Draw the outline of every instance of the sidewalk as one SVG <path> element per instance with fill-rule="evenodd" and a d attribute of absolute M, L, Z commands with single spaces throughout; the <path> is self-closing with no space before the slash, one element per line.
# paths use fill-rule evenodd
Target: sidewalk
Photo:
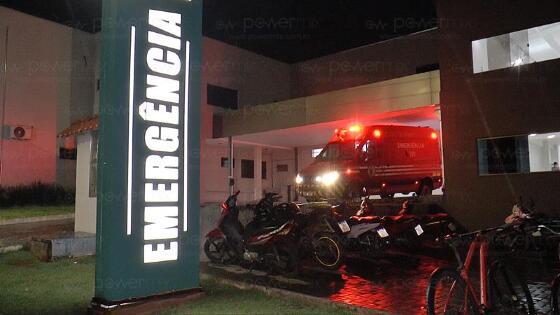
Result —
<path fill-rule="evenodd" d="M 50 239 L 73 234 L 74 228 L 74 218 L 64 218 L 66 219 L 47 221 L 4 225 L 0 226 L 0 253 L 2 248 L 25 246 L 30 242 L 32 238 L 41 238 Z"/>

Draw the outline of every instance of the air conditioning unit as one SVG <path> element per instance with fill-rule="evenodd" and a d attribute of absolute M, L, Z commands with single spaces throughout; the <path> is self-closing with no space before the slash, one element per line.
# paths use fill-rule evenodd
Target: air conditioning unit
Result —
<path fill-rule="evenodd" d="M 10 126 L 10 131 L 9 138 L 15 140 L 28 140 L 32 139 L 33 127 L 29 126 L 24 126 L 18 125 L 16 126 Z"/>

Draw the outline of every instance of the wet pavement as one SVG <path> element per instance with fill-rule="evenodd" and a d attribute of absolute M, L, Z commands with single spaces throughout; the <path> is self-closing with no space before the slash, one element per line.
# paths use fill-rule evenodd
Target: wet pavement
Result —
<path fill-rule="evenodd" d="M 451 264 L 450 260 L 440 257 L 432 257 L 421 255 L 402 254 L 368 261 L 360 260 L 349 260 L 338 272 L 328 272 L 306 265 L 303 272 L 297 276 L 272 276 L 262 271 L 251 271 L 235 266 L 223 266 L 211 264 L 203 264 L 202 268 L 204 272 L 212 275 L 246 283 L 288 290 L 338 302 L 394 314 L 426 314 L 425 303 L 426 288 L 431 274 L 438 267 Z M 550 296 L 549 285 L 558 269 L 540 260 L 526 260 L 522 259 L 515 263 L 516 267 L 524 269 L 524 274 L 527 279 L 535 304 L 536 309 L 539 314 L 550 314 Z"/>

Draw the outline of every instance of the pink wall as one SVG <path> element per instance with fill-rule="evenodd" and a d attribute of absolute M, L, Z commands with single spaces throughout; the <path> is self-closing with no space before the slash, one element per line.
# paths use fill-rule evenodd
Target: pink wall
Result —
<path fill-rule="evenodd" d="M 4 64 L 4 52 L 6 48 L 4 37 L 6 27 L 9 27 L 7 86 L 4 126 L 23 125 L 33 127 L 33 136 L 31 140 L 22 141 L 3 139 L 1 186 L 10 186 L 31 183 L 37 181 L 48 183 L 57 183 L 67 186 L 75 186 L 75 161 L 62 161 L 58 159 L 58 149 L 62 142 L 56 138 L 57 133 L 68 127 L 72 120 L 77 119 L 76 113 L 91 115 L 93 102 L 91 90 L 94 86 L 88 84 L 89 80 L 93 81 L 85 67 L 83 55 L 90 55 L 90 48 L 84 47 L 83 42 L 90 46 L 90 34 L 80 32 L 64 26 L 15 11 L 0 7 L 0 64 Z M 0 101 L 2 92 L 0 88 Z"/>

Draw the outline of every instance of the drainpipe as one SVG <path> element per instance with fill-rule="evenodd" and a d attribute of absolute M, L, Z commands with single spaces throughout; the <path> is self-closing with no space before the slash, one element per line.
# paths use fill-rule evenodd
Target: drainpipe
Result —
<path fill-rule="evenodd" d="M 3 175 L 3 157 L 4 131 L 5 119 L 6 99 L 7 85 L 8 75 L 7 71 L 8 57 L 9 28 L 7 26 L 5 34 L 5 51 L 3 68 L 4 76 L 2 91 L 2 105 L 1 114 L 2 118 L 0 124 L 0 186 L 2 185 Z"/>

